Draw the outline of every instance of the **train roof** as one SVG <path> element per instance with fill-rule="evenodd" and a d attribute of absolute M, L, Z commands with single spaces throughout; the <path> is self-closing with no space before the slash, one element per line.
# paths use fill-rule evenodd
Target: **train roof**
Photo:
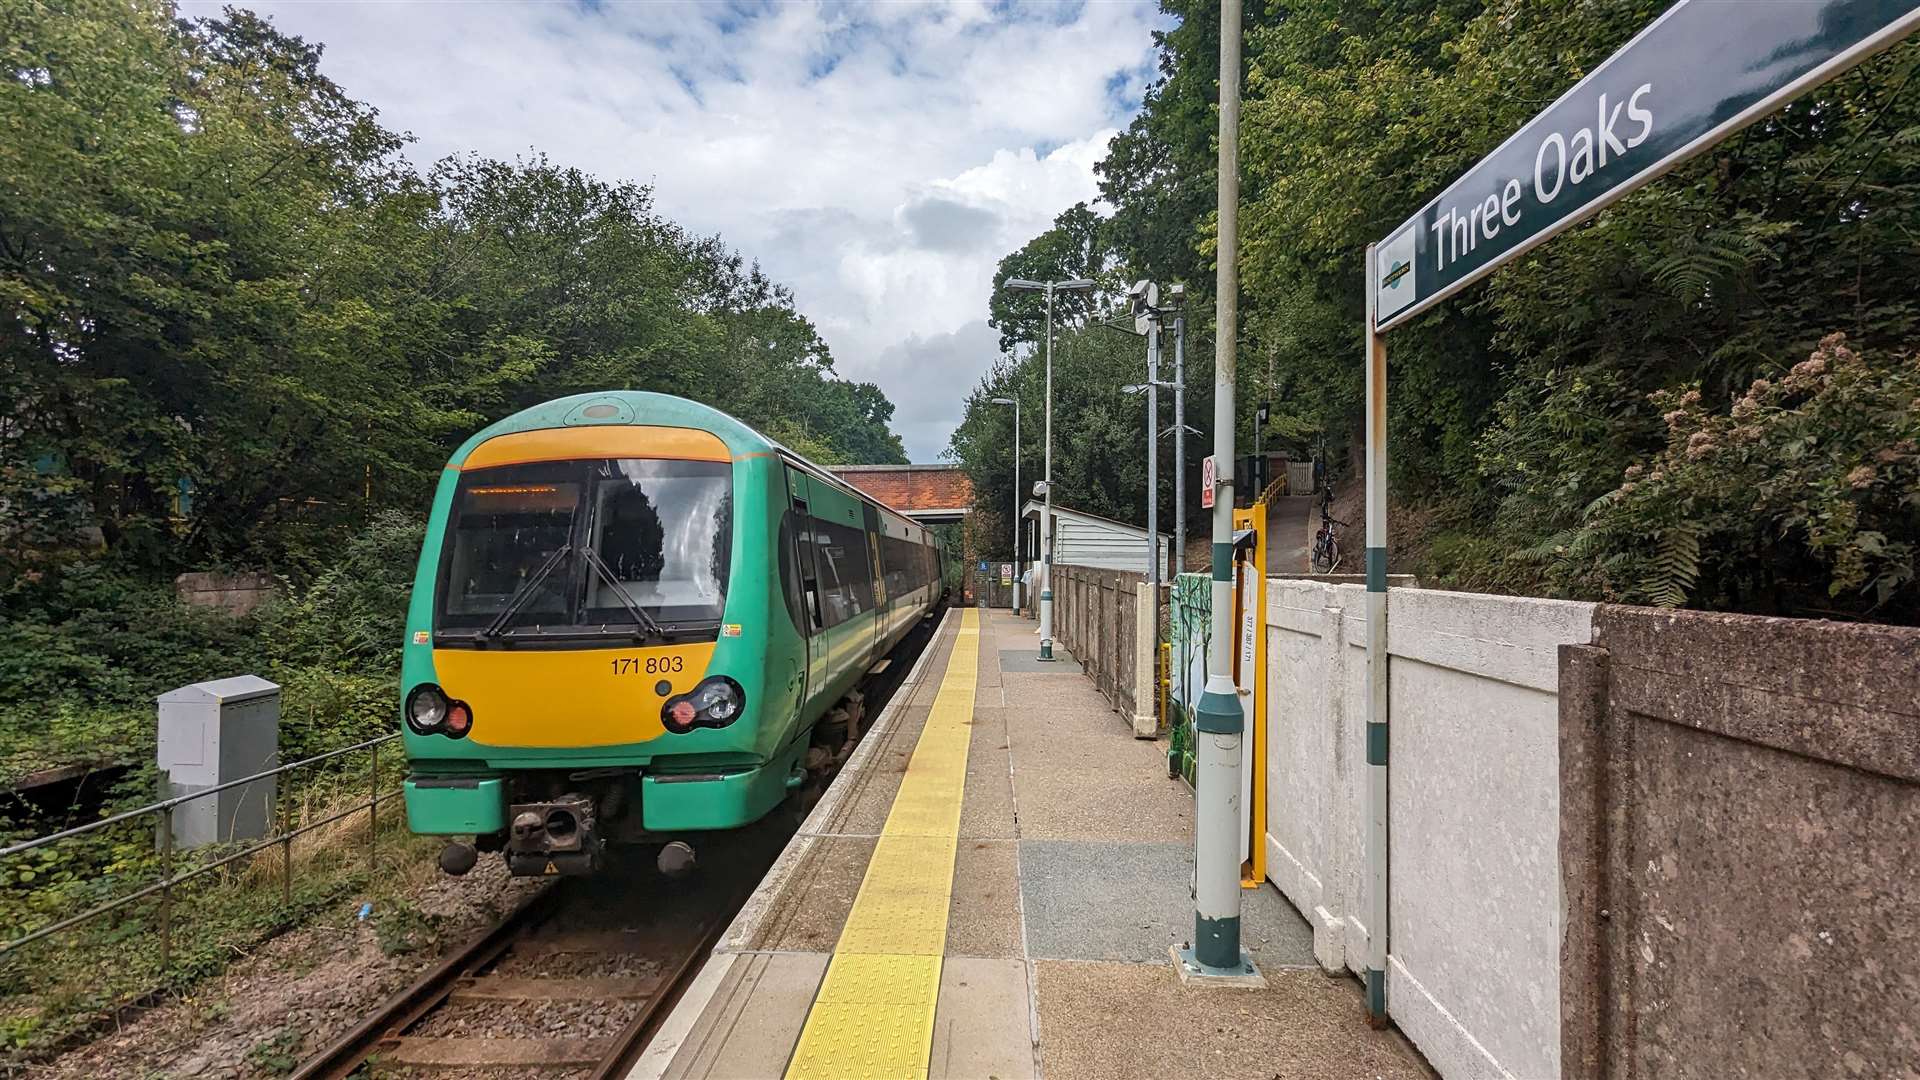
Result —
<path fill-rule="evenodd" d="M 862 501 L 871 503 L 905 519 L 906 515 L 720 409 L 685 397 L 654 392 L 621 390 L 593 392 L 559 398 L 521 410 L 483 428 L 464 442 L 448 461 L 456 468 L 481 444 L 497 436 L 526 431 L 600 425 L 648 425 L 686 428 L 709 432 L 721 439 L 734 459 L 754 454 L 777 454 L 805 470 L 810 477 L 830 485 Z"/>
<path fill-rule="evenodd" d="M 672 395 L 640 391 L 602 391 L 558 398 L 511 414 L 474 434 L 453 455 L 449 464 L 459 465 L 479 444 L 500 435 L 537 430 L 587 426 L 654 425 L 707 431 L 720 438 L 735 458 L 752 453 L 786 449 L 727 413 L 697 401 Z"/>

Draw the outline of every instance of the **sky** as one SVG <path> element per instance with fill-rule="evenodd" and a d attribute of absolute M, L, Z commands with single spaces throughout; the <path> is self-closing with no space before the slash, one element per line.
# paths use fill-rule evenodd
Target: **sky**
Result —
<path fill-rule="evenodd" d="M 321 68 L 353 96 L 378 108 L 384 124 L 418 139 L 408 153 L 423 167 L 444 155 L 471 151 L 508 159 L 536 151 L 599 176 L 652 184 L 660 211 L 698 233 L 715 233 L 794 290 L 798 309 L 818 326 L 843 377 L 877 382 L 896 405 L 894 424 L 914 462 L 937 460 L 961 416 L 962 401 L 997 353 L 997 335 L 984 321 L 997 260 L 1047 228 L 1058 211 L 1098 195 L 1093 167 L 1134 113 L 1153 70 L 1152 31 L 1166 22 L 1152 2 L 984 3 L 967 0 L 870 3 L 487 2 L 323 0 L 289 3 L 247 2 L 281 29 L 326 45 Z M 186 15 L 218 9 L 189 0 Z"/>

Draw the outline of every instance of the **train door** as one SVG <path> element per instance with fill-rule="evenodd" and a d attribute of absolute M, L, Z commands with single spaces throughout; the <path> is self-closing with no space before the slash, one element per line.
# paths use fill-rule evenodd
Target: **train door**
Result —
<path fill-rule="evenodd" d="M 888 638 L 895 599 L 890 595 L 884 571 L 881 523 L 876 509 L 871 505 L 863 505 L 864 521 L 873 585 L 874 610 L 873 639 L 866 647 L 869 666 L 877 662 Z"/>
<path fill-rule="evenodd" d="M 787 468 L 794 550 L 793 559 L 798 576 L 805 636 L 806 660 L 806 699 L 823 692 L 827 684 L 827 640 L 824 633 L 823 603 L 814 551 L 814 531 L 808 478 L 796 469 Z"/>

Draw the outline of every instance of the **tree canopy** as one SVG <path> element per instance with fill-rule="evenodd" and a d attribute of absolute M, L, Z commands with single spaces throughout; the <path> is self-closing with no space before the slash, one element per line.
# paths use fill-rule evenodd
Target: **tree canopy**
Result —
<path fill-rule="evenodd" d="M 1897 407 L 1915 369 L 1913 282 L 1920 269 L 1920 46 L 1910 41 L 1868 61 L 1396 331 L 1390 339 L 1392 496 L 1422 523 L 1394 558 L 1432 583 L 1548 595 L 1919 621 L 1920 407 Z M 1247 6 L 1242 132 L 1240 442 L 1248 445 L 1252 408 L 1274 401 L 1273 438 L 1324 436 L 1340 447 L 1357 444 L 1362 397 L 1363 251 L 1649 23 L 1669 0 L 1300 0 Z M 1186 282 L 1196 331 L 1211 318 L 1219 22 L 1215 4 L 1162 0 L 1176 26 L 1159 36 L 1160 69 L 1141 110 L 1098 167 L 1105 204 L 1095 227 L 1108 276 Z M 957 436 L 953 447 L 984 496 L 1006 464 L 1003 447 Z M 1190 349 L 1189 386 L 1207 387 L 1211 354 Z M 1138 509 L 1145 492 L 1116 473 L 1114 502 Z M 1008 258 L 1022 267 L 1061 244 L 1045 236 Z M 1056 401 L 1056 430 L 1082 428 L 1074 401 Z M 1056 441 L 1056 473 L 1077 467 L 1075 450 Z"/>
<path fill-rule="evenodd" d="M 402 155 L 406 139 L 319 71 L 320 49 L 245 11 L 182 21 L 164 0 L 30 0 L 0 7 L 0 378 L 9 402 L 0 424 L 0 535 L 12 557 L 93 527 L 112 556 L 160 570 L 189 563 L 301 564 L 385 507 L 419 508 L 448 451 L 474 429 L 512 410 L 563 394 L 610 388 L 657 390 L 707 400 L 813 456 L 830 461 L 905 462 L 887 398 L 875 385 L 838 379 L 829 350 L 788 292 L 714 236 L 695 235 L 660 214 L 646 185 L 597 178 L 535 155 L 512 162 L 455 156 L 422 173 Z"/>

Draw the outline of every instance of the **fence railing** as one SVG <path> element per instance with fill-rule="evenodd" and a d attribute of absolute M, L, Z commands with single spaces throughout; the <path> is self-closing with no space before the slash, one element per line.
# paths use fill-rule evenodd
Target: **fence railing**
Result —
<path fill-rule="evenodd" d="M 82 912 L 27 931 L 0 944 L 0 957 L 5 957 L 21 947 L 84 924 L 157 895 L 159 899 L 160 962 L 163 969 L 170 961 L 173 929 L 172 894 L 180 885 L 278 845 L 282 852 L 282 902 L 291 903 L 294 868 L 291 843 L 300 836 L 360 813 L 368 814 L 367 863 L 371 873 L 378 853 L 379 805 L 401 795 L 401 787 L 380 790 L 380 746 L 400 738 L 395 732 L 202 789 L 175 796 L 78 826 L 0 848 L 0 869 L 20 855 L 147 817 L 155 818 L 160 863 L 158 880 Z M 367 798 L 317 820 L 301 822 L 176 874 L 173 823 L 174 811 L 184 804 L 267 779 L 275 778 L 359 752 L 368 753 Z M 275 817 L 285 826 L 289 816 L 283 813 Z"/>
<path fill-rule="evenodd" d="M 1150 597 L 1143 574 L 1060 564 L 1054 568 L 1055 634 L 1118 713 L 1128 718 L 1138 736 L 1151 737 L 1158 727 L 1155 673 L 1159 623 L 1158 603 Z"/>

